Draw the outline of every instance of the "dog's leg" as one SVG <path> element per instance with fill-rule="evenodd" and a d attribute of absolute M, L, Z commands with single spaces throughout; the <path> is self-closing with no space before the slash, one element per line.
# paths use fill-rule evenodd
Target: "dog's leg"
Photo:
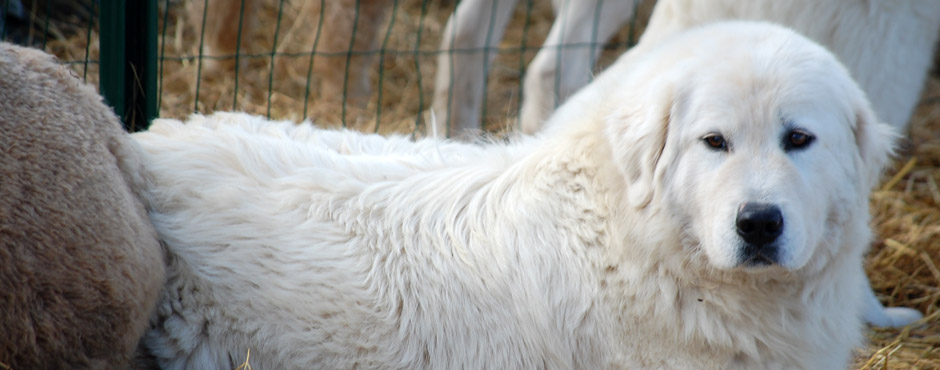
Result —
<path fill-rule="evenodd" d="M 521 110 L 520 125 L 523 132 L 534 133 L 554 109 L 558 105 L 591 80 L 594 63 L 599 55 L 602 44 L 608 40 L 626 20 L 630 19 L 634 13 L 634 1 L 622 0 L 616 1 L 590 0 L 584 1 L 569 0 L 562 2 L 555 1 L 558 15 L 542 48 L 528 67 L 524 81 L 523 106 Z"/>
<path fill-rule="evenodd" d="M 482 98 L 489 65 L 496 53 L 490 49 L 498 44 L 502 38 L 507 24 L 517 0 L 465 0 L 460 2 L 446 26 L 441 47 L 442 52 L 438 58 L 434 98 L 432 109 L 435 119 L 429 127 L 428 136 L 445 137 L 457 137 L 468 134 L 481 128 L 480 110 L 483 103 Z"/>
<path fill-rule="evenodd" d="M 923 316 L 920 312 L 914 309 L 905 307 L 884 307 L 875 295 L 866 276 L 864 280 L 865 285 L 864 289 L 866 296 L 865 300 L 864 317 L 865 321 L 874 326 L 883 327 L 901 327 L 909 325 L 922 318 Z"/>

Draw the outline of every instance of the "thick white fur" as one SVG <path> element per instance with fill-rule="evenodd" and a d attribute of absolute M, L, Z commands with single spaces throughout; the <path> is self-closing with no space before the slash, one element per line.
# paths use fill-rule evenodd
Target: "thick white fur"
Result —
<path fill-rule="evenodd" d="M 861 87 L 867 94 L 878 117 L 904 133 L 923 86 L 940 29 L 940 1 L 916 0 L 902 2 L 875 0 L 869 1 L 847 0 L 818 1 L 808 0 L 779 1 L 765 0 L 713 0 L 707 1 L 685 0 L 660 0 L 655 7 L 649 23 L 637 46 L 626 53 L 597 78 L 596 84 L 609 86 L 602 88 L 584 89 L 571 97 L 571 103 L 563 104 L 546 123 L 547 131 L 553 131 L 552 126 L 565 126 L 582 114 L 584 105 L 606 98 L 606 91 L 620 82 L 619 77 L 644 58 L 643 54 L 678 33 L 705 24 L 731 18 L 765 20 L 786 25 L 830 49 L 845 64 Z M 871 290 L 866 288 L 869 304 L 865 312 L 866 321 L 876 326 L 901 327 L 912 323 L 923 317 L 917 310 L 901 307 L 885 309 Z M 523 131 L 534 132 L 545 115 L 537 114 L 526 116 L 525 105 L 521 119 Z M 526 105 L 535 104 L 527 100 Z"/>
<path fill-rule="evenodd" d="M 637 60 L 633 69 L 587 88 L 605 96 L 581 106 L 581 113 L 553 135 L 487 146 L 389 138 L 273 122 L 242 115 L 195 116 L 187 123 L 159 119 L 148 132 L 133 135 L 145 150 L 152 220 L 170 252 L 169 277 L 154 327 L 143 339 L 165 369 L 232 369 L 250 349 L 253 369 L 348 368 L 402 369 L 643 368 L 832 369 L 846 367 L 852 348 L 861 342 L 865 296 L 862 256 L 871 238 L 866 198 L 891 150 L 895 134 L 875 118 L 863 93 L 830 53 L 799 35 L 770 24 L 734 22 L 694 29 L 666 41 Z M 741 243 L 733 233 L 733 210 L 745 201 L 775 202 L 786 216 L 780 263 L 769 267 L 744 267 L 733 258 Z M 785 152 L 779 142 L 791 125 L 812 133 L 817 140 L 804 150 Z M 708 132 L 722 132 L 733 148 L 727 152 L 710 151 L 700 140 Z"/>
<path fill-rule="evenodd" d="M 923 87 L 940 30 L 940 1 L 930 0 L 787 0 L 660 0 L 641 39 L 641 45 L 654 46 L 665 38 L 683 30 L 710 22 L 732 19 L 761 20 L 783 24 L 828 47 L 848 68 L 869 97 L 878 116 L 902 131 L 906 129 Z M 607 41 L 621 25 L 633 16 L 637 0 L 553 0 L 557 17 L 541 50 L 528 66 L 524 80 L 523 101 L 519 119 L 522 132 L 535 133 L 559 104 L 589 82 L 600 47 L 571 47 L 570 45 Z M 461 54 L 457 59 L 443 53 L 439 58 L 433 108 L 438 124 L 434 128 L 441 137 L 446 134 L 448 123 L 453 136 L 471 134 L 480 129 L 482 97 L 488 67 L 494 53 L 486 60 L 481 53 Z M 497 47 L 517 0 L 463 0 L 448 23 L 442 46 L 442 50 L 490 47 Z"/>

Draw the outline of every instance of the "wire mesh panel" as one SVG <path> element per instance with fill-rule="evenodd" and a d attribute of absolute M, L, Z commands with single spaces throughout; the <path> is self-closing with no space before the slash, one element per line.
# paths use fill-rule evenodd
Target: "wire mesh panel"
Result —
<path fill-rule="evenodd" d="M 31 1 L 19 0 L 0 0 L 0 40 L 42 49 L 55 55 L 64 63 L 71 65 L 78 75 L 92 83 L 97 83 L 99 74 L 98 65 L 99 61 L 98 22 L 99 7 L 97 1 L 89 0 L 35 0 Z"/>
<path fill-rule="evenodd" d="M 203 92 L 196 109 L 230 109 L 247 110 L 278 117 L 313 117 L 322 122 L 337 122 L 360 129 L 405 131 L 422 130 L 428 121 L 435 88 L 435 74 L 439 72 L 438 57 L 445 52 L 461 59 L 483 54 L 482 60 L 493 58 L 495 63 L 470 66 L 482 70 L 483 97 L 480 120 L 491 130 L 508 127 L 517 115 L 522 92 L 520 81 L 526 66 L 540 49 L 555 16 L 550 1 L 501 1 L 513 4 L 508 9 L 508 24 L 504 33 L 497 19 L 500 11 L 505 12 L 499 1 L 466 1 L 487 13 L 473 24 L 475 32 L 486 35 L 486 45 L 479 46 L 454 43 L 442 50 L 442 40 L 447 23 L 458 8 L 458 2 L 413 0 L 383 1 L 355 0 L 291 2 L 246 0 L 228 6 L 252 10 L 257 18 L 238 17 L 242 28 L 228 32 L 230 45 L 224 51 L 206 45 L 206 41 L 223 42 L 201 34 L 203 60 L 207 57 L 229 61 L 221 70 L 222 82 L 231 84 L 227 91 Z M 610 51 L 601 58 L 602 64 L 632 43 L 636 32 L 632 21 L 609 45 Z M 208 13 L 210 19 L 189 28 L 213 32 L 211 17 L 215 14 L 210 8 L 220 1 L 202 1 L 202 11 L 183 15 L 191 20 Z M 608 42 L 596 39 L 586 44 L 552 45 L 561 48 L 595 48 Z M 266 85 L 267 96 L 251 96 L 248 86 Z M 213 69 L 211 78 L 220 77 L 217 67 Z M 609 0 L 614 1 L 636 3 L 632 0 Z M 465 87 L 452 84 L 451 90 Z M 233 43 L 234 34 L 242 39 Z M 268 72 L 257 76 L 259 70 Z"/>
<path fill-rule="evenodd" d="M 442 38 L 448 21 L 458 8 L 458 1 L 434 0 L 156 0 L 156 36 L 155 93 L 148 97 L 160 116 L 182 118 L 194 112 L 245 111 L 274 118 L 297 120 L 309 118 L 323 125 L 336 125 L 376 132 L 411 132 L 423 135 L 431 119 L 446 120 L 449 113 L 431 114 L 439 56 L 446 52 L 461 60 L 483 55 L 494 63 L 469 66 L 483 71 L 478 83 L 484 87 L 478 121 L 484 129 L 496 132 L 510 127 L 518 115 L 523 92 L 521 80 L 530 61 L 542 47 L 556 14 L 549 0 L 495 0 L 480 8 L 487 14 L 473 23 L 474 30 L 491 41 L 480 47 L 466 47 L 466 43 L 442 50 Z M 102 80 L 105 91 L 112 76 L 100 73 L 101 45 L 116 44 L 124 35 L 109 28 L 118 13 L 109 15 L 110 3 L 127 4 L 116 0 L 0 0 L 4 23 L 0 24 L 4 40 L 40 47 L 56 55 L 93 85 Z M 599 59 L 602 66 L 632 43 L 637 29 L 631 21 L 611 40 L 594 40 L 589 43 L 547 46 L 559 48 L 592 48 L 607 44 L 607 50 Z M 498 9 L 508 15 L 505 33 L 496 23 Z M 147 20 L 129 18 L 119 20 L 131 27 Z M 147 40 L 126 40 L 129 49 Z M 127 88 L 124 94 L 132 94 L 145 87 Z M 512 3 L 507 13 L 499 2 Z M 450 103 L 455 110 L 462 102 Z M 637 0 L 605 0 L 611 2 Z"/>

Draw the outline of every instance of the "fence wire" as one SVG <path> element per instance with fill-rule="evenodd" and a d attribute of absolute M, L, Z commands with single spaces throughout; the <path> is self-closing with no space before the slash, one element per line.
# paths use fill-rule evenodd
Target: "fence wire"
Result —
<path fill-rule="evenodd" d="M 78 74 L 87 81 L 90 73 L 93 80 L 97 81 L 98 72 L 94 69 L 98 63 L 96 47 L 92 47 L 93 42 L 97 44 L 96 31 L 99 9 L 96 2 L 44 0 L 29 1 L 17 0 L 0 0 L 0 40 L 41 49 L 58 56 L 63 63 L 74 66 Z"/>
<path fill-rule="evenodd" d="M 440 47 L 447 21 L 454 13 L 459 0 L 152 0 L 156 2 L 156 65 L 155 93 L 146 96 L 161 117 L 184 118 L 193 112 L 244 111 L 277 119 L 309 119 L 326 126 L 334 125 L 375 132 L 405 132 L 423 136 L 429 118 L 438 56 L 445 52 L 462 59 L 475 55 L 493 56 L 493 64 L 480 66 L 485 74 L 481 117 L 485 128 L 491 131 L 505 130 L 521 112 L 522 82 L 528 63 L 541 48 L 555 17 L 550 0 L 525 0 L 516 5 L 503 37 L 492 47 L 455 47 L 445 50 Z M 106 45 L 116 32 L 101 33 L 100 15 L 110 14 L 101 7 L 110 6 L 108 0 L 0 0 L 0 38 L 5 41 L 40 48 L 57 56 L 90 83 L 97 84 L 113 70 L 101 70 L 101 45 Z M 637 14 L 610 40 L 597 40 L 597 22 L 605 8 L 603 0 L 594 9 L 595 22 L 591 42 L 549 46 L 564 49 L 604 48 L 595 71 L 610 63 L 616 55 L 634 44 L 638 32 Z M 490 39 L 501 33 L 494 29 L 498 0 L 494 1 L 477 30 Z M 452 84 L 448 95 L 462 87 Z M 144 20 L 126 19 L 131 26 Z M 635 7 L 639 0 L 605 0 L 632 2 Z M 556 77 L 555 96 L 560 87 Z"/>

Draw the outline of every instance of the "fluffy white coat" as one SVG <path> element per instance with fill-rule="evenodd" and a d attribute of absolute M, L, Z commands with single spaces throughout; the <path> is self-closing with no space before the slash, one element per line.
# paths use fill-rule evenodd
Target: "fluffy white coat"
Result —
<path fill-rule="evenodd" d="M 811 41 L 780 27 L 758 23 L 727 23 L 696 29 L 666 41 L 629 71 L 610 78 L 617 83 L 591 85 L 603 98 L 587 103 L 554 135 L 484 146 L 434 141 L 418 142 L 274 122 L 237 114 L 195 116 L 187 123 L 159 119 L 148 132 L 133 135 L 146 151 L 148 178 L 145 184 L 152 220 L 170 252 L 169 279 L 158 307 L 155 327 L 143 339 L 165 369 L 233 369 L 250 352 L 254 369 L 349 368 L 400 369 L 598 369 L 607 368 L 834 369 L 846 366 L 853 348 L 861 342 L 865 289 L 862 256 L 871 239 L 866 198 L 891 150 L 894 134 L 874 117 L 864 95 L 833 56 Z M 733 233 L 734 208 L 753 200 L 779 203 L 787 222 L 775 265 L 755 268 L 737 258 L 741 243 Z M 795 127 L 811 133 L 816 140 L 804 150 L 782 150 L 781 141 Z M 730 146 L 723 153 L 704 146 L 701 134 L 717 132 L 724 134 Z"/>

